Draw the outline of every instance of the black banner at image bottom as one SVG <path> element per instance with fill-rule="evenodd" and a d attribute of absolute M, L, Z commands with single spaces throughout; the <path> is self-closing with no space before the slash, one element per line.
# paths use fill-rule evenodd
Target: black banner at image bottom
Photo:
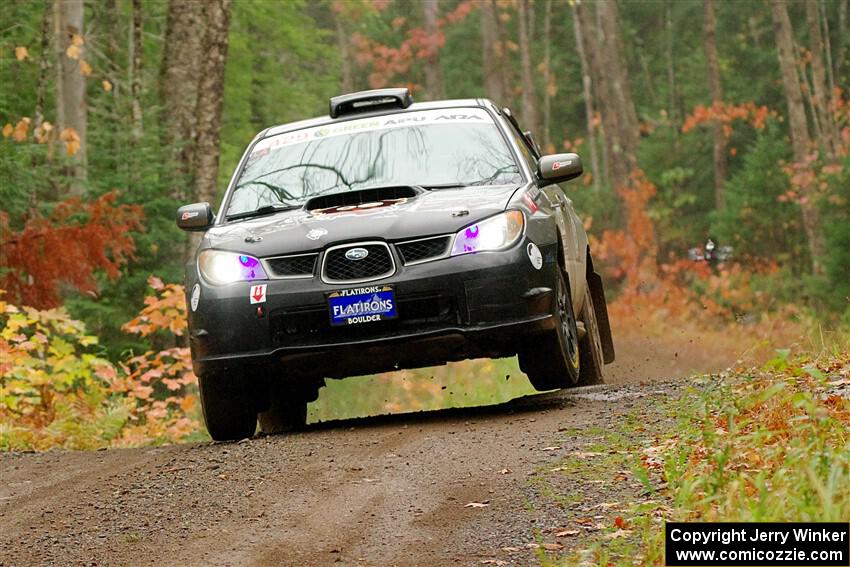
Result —
<path fill-rule="evenodd" d="M 665 524 L 665 565 L 694 567 L 707 566 L 810 566 L 829 567 L 850 565 L 850 523 L 820 522 L 800 523 L 749 523 L 745 522 L 715 523 L 696 523 L 670 522 Z"/>

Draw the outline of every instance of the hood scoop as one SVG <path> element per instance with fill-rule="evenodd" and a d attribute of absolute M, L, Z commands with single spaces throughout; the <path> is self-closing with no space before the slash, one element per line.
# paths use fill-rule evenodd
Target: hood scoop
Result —
<path fill-rule="evenodd" d="M 305 209 L 311 212 L 323 214 L 359 210 L 364 210 L 398 204 L 417 197 L 423 190 L 412 186 L 388 186 L 335 193 L 311 198 L 305 204 Z"/>

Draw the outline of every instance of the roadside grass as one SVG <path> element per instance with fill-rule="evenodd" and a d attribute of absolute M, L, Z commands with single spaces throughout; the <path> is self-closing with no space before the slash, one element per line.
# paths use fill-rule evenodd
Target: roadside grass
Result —
<path fill-rule="evenodd" d="M 524 374 L 519 369 L 517 361 L 515 357 L 502 359 L 478 359 L 446 364 L 442 366 L 326 381 L 326 387 L 321 390 L 319 399 L 308 407 L 308 422 L 326 421 L 384 414 L 434 410 L 450 407 L 467 407 L 503 403 L 513 398 L 535 393 Z"/>
<path fill-rule="evenodd" d="M 705 377 L 696 381 L 684 394 L 657 407 L 659 414 L 672 418 L 675 425 L 667 431 L 644 430 L 639 421 L 628 420 L 617 426 L 619 435 L 606 436 L 616 450 L 629 446 L 631 475 L 622 481 L 637 495 L 616 520 L 601 529 L 584 533 L 565 554 L 549 554 L 537 550 L 542 565 L 664 565 L 664 521 L 850 521 L 850 353 L 828 355 L 820 358 L 791 358 L 786 350 L 759 369 Z M 591 462 L 568 461 L 569 473 L 579 479 L 590 470 L 604 478 L 613 475 L 619 464 L 597 459 Z"/>

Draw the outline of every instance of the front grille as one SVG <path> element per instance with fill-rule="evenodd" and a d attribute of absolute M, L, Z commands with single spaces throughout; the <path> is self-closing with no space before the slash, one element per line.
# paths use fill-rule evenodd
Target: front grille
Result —
<path fill-rule="evenodd" d="M 440 257 L 446 254 L 450 241 L 450 236 L 440 236 L 438 237 L 400 243 L 396 245 L 405 265 L 417 263 Z"/>
<path fill-rule="evenodd" d="M 372 242 L 368 243 L 356 243 L 332 248 L 325 252 L 322 276 L 325 281 L 334 283 L 343 282 L 362 282 L 386 277 L 394 273 L 395 267 L 388 245 L 382 242 Z M 368 253 L 363 259 L 353 260 L 346 257 L 346 253 L 356 248 L 365 249 Z"/>
<path fill-rule="evenodd" d="M 264 259 L 273 276 L 281 278 L 304 277 L 308 277 L 313 275 L 318 254 L 305 254 Z"/>

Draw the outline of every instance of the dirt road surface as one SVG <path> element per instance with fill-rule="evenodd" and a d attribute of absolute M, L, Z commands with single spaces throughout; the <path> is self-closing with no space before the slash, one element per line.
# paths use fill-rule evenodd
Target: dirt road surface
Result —
<path fill-rule="evenodd" d="M 527 565 L 536 563 L 532 542 L 558 541 L 552 533 L 572 513 L 592 510 L 595 503 L 625 498 L 616 489 L 576 482 L 562 474 L 555 489 L 571 498 L 572 505 L 547 496 L 533 479 L 540 470 L 600 439 L 598 434 L 630 413 L 662 426 L 665 418 L 651 411 L 657 401 L 679 389 L 671 380 L 692 370 L 707 370 L 731 361 L 700 360 L 693 346 L 643 343 L 620 345 L 620 362 L 609 369 L 609 385 L 597 389 L 536 395 L 497 406 L 375 417 L 316 425 L 293 435 L 257 438 L 233 444 L 206 443 L 142 449 L 2 455 L 0 459 L 0 566 L 61 565 L 346 565 Z"/>

